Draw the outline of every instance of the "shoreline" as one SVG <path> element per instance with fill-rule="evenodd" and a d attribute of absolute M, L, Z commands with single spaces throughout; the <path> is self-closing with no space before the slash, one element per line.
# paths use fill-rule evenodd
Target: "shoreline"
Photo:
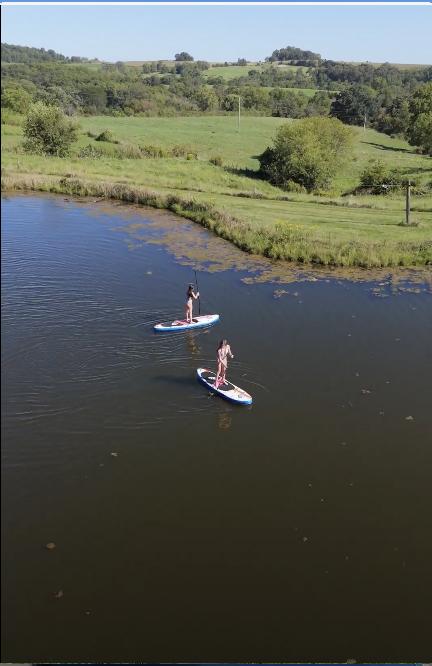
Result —
<path fill-rule="evenodd" d="M 253 225 L 216 208 L 213 204 L 158 191 L 111 181 L 88 180 L 72 176 L 48 176 L 40 174 L 21 174 L 9 173 L 3 170 L 1 182 L 2 193 L 15 192 L 42 192 L 81 197 L 94 197 L 108 201 L 116 201 L 168 211 L 198 224 L 231 243 L 247 254 L 259 256 L 296 267 L 336 270 L 353 269 L 366 272 L 394 269 L 399 271 L 412 270 L 427 270 L 432 264 L 432 240 L 398 243 L 349 241 L 345 242 L 317 237 L 308 230 L 295 225 L 283 224 L 272 230 Z"/>

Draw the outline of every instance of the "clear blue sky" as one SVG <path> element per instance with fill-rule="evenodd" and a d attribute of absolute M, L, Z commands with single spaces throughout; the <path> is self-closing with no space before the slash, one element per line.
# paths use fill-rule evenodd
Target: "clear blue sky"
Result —
<path fill-rule="evenodd" d="M 20 45 L 49 48 L 68 56 L 75 55 L 98 58 L 109 61 L 132 60 L 171 59 L 176 52 L 187 50 L 197 59 L 231 61 L 241 57 L 251 60 L 262 60 L 276 48 L 292 45 L 318 52 L 325 58 L 341 60 L 432 64 L 431 36 L 432 32 L 432 6 L 223 6 L 6 6 L 2 5 L 2 41 Z"/>

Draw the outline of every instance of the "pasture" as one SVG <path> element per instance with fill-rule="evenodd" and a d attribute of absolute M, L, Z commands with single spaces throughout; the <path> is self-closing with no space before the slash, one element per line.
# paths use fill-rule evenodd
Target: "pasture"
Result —
<path fill-rule="evenodd" d="M 188 211 L 188 205 L 193 200 L 207 211 L 218 210 L 223 216 L 232 217 L 252 231 L 242 245 L 251 251 L 269 253 L 252 236 L 272 235 L 282 224 L 305 233 L 305 243 L 311 247 L 314 260 L 329 263 L 372 265 L 416 264 L 432 260 L 432 195 L 412 196 L 413 220 L 419 225 L 408 228 L 399 225 L 404 219 L 404 198 L 402 194 L 382 196 L 355 196 L 349 192 L 358 185 L 361 173 L 369 160 L 379 158 L 402 175 L 423 183 L 430 182 L 432 175 L 431 159 L 417 154 L 405 141 L 389 137 L 371 130 L 355 129 L 356 139 L 352 157 L 336 178 L 332 190 L 324 196 L 286 192 L 257 177 L 258 155 L 270 144 L 276 130 L 287 120 L 267 117 L 243 117 L 239 133 L 235 116 L 158 118 L 118 118 L 95 116 L 80 119 L 80 136 L 68 159 L 25 154 L 20 147 L 22 130 L 19 126 L 2 125 L 3 163 L 3 185 L 13 187 L 15 182 L 36 178 L 40 189 L 49 188 L 54 179 L 71 178 L 96 188 L 97 184 L 109 189 L 118 184 L 132 192 L 144 190 L 159 193 L 163 200 L 171 195 L 182 198 L 176 212 L 195 219 Z M 167 157 L 136 159 L 120 158 L 115 152 L 126 145 L 140 146 L 150 145 L 168 149 L 179 145 L 196 154 L 197 159 Z M 100 158 L 79 158 L 80 150 L 89 145 L 107 151 Z M 119 144 L 96 142 L 94 136 L 106 129 L 110 129 Z M 336 260 L 333 248 L 356 246 L 356 252 L 338 254 Z M 215 157 L 221 158 L 217 166 L 209 161 Z"/>

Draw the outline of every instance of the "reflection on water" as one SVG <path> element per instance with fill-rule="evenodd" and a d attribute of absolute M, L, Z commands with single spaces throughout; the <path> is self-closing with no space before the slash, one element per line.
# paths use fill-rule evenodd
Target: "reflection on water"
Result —
<path fill-rule="evenodd" d="M 218 425 L 219 429 L 223 430 L 227 430 L 231 427 L 232 419 L 231 415 L 228 413 L 224 413 L 220 412 L 218 416 Z"/>
<path fill-rule="evenodd" d="M 195 334 L 195 332 L 190 331 L 186 331 L 185 336 L 186 344 L 187 348 L 191 354 L 191 355 L 195 356 L 199 356 L 201 351 L 201 349 L 197 342 L 197 338 Z"/>
<path fill-rule="evenodd" d="M 13 197 L 3 199 L 2 258 L 3 465 L 4 512 L 3 661 L 194 662 L 341 662 L 426 661 L 430 654 L 430 568 L 432 541 L 429 528 L 431 449 L 432 304 L 430 272 L 355 274 L 287 266 L 244 254 L 197 226 L 168 214 L 119 205 L 80 203 L 49 196 Z M 254 395 L 254 405 L 244 409 L 210 394 L 196 379 L 196 367 L 215 367 L 216 347 L 222 336 L 230 339 L 235 356 L 229 367 L 229 379 Z M 192 268 L 200 271 L 201 312 L 219 312 L 222 318 L 214 327 L 184 333 L 153 334 L 153 324 L 174 319 L 183 312 L 185 287 L 194 276 Z"/>

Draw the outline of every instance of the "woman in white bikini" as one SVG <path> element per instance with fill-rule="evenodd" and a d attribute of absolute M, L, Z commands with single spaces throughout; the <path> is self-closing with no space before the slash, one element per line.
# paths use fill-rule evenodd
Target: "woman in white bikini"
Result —
<path fill-rule="evenodd" d="M 215 383 L 215 388 L 217 388 L 222 384 L 227 384 L 226 377 L 226 372 L 228 364 L 228 356 L 234 358 L 229 344 L 226 339 L 220 341 L 217 351 L 217 371 Z"/>
<path fill-rule="evenodd" d="M 190 283 L 187 292 L 187 300 L 185 306 L 186 322 L 189 324 L 193 323 L 193 300 L 199 299 L 199 292 L 195 293 L 193 289 L 193 285 Z"/>

